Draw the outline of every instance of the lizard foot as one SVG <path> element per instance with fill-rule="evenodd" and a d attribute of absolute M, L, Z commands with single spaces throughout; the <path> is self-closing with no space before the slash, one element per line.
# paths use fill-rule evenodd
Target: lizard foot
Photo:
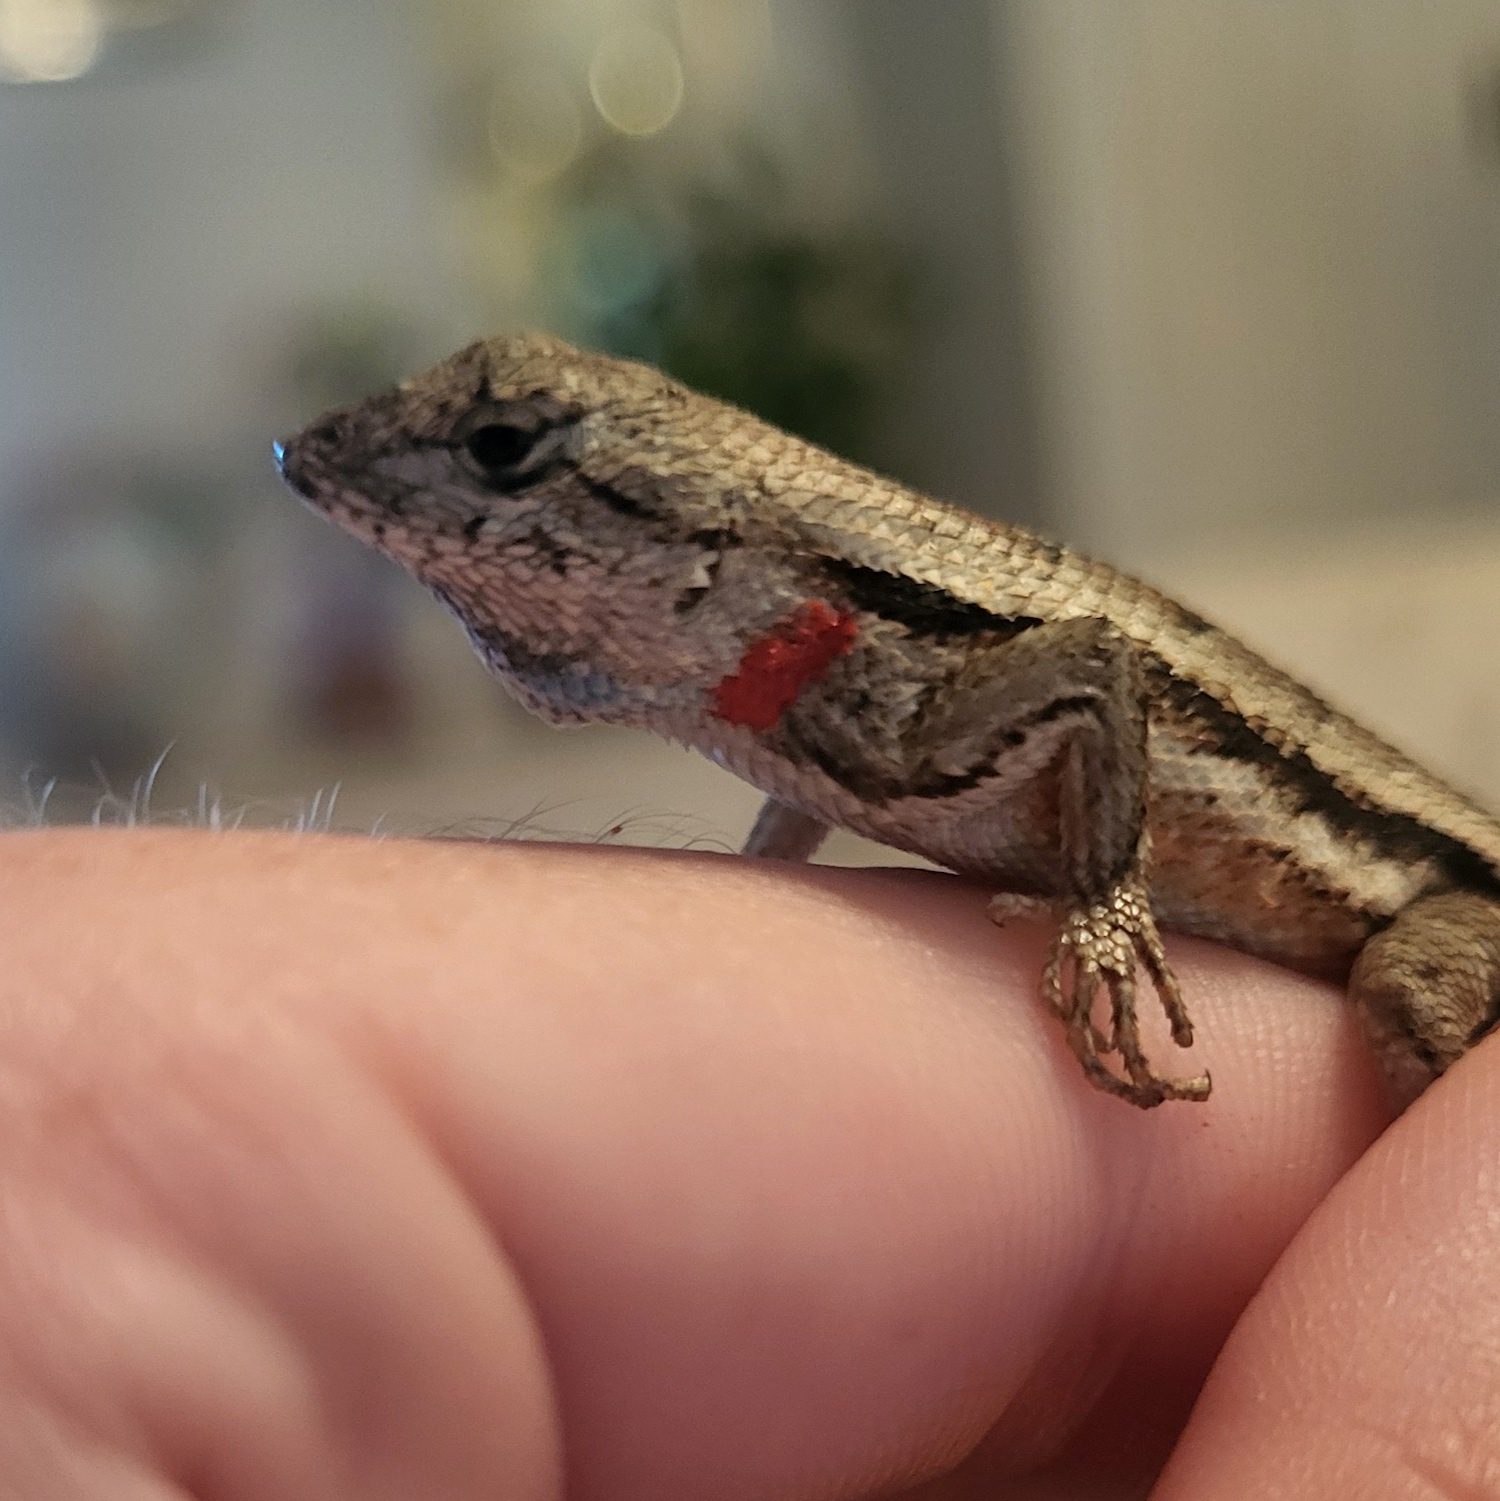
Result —
<path fill-rule="evenodd" d="M 988 907 L 988 915 L 996 926 L 1003 927 L 1015 920 L 1056 920 L 1060 915 L 1058 902 L 1054 899 L 1029 894 L 999 893 L 991 897 Z M 1099 1029 L 1090 1015 L 1088 1022 L 1094 1053 L 1111 1051 L 1112 1045 L 1107 1035 Z M 1044 990 L 1044 1000 L 1056 1016 L 1066 1021 L 1069 1015 L 1049 990 Z"/>
<path fill-rule="evenodd" d="M 1170 1078 L 1155 1074 L 1146 1058 L 1140 1037 L 1136 1005 L 1136 963 L 1143 964 L 1157 993 L 1177 1046 L 1188 1047 L 1193 1041 L 1193 1029 L 1174 976 L 1169 969 L 1145 892 L 1129 879 L 1116 886 L 1104 900 L 1067 912 L 1043 973 L 1043 993 L 1050 1008 L 1065 1022 L 1068 1043 L 1093 1085 L 1145 1109 L 1172 1099 L 1201 1101 L 1210 1095 L 1210 1077 Z M 1108 996 L 1110 1021 L 1107 1035 L 1094 1021 L 1094 1010 L 1102 989 Z M 1107 1065 L 1104 1054 L 1117 1054 L 1124 1076 Z"/>

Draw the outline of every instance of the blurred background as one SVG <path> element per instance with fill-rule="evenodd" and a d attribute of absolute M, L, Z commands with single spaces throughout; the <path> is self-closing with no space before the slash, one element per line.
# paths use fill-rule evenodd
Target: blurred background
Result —
<path fill-rule="evenodd" d="M 0 0 L 0 803 L 9 822 L 189 818 L 434 833 L 507 831 L 712 846 L 738 841 L 757 799 L 723 772 L 637 734 L 546 731 L 509 704 L 438 607 L 398 573 L 303 513 L 270 472 L 270 438 L 490 331 L 532 325 L 636 355 L 945 498 L 1048 530 L 1145 575 L 1241 633 L 1470 788 L 1500 805 L 1500 11 L 1491 0 L 687 0 Z"/>

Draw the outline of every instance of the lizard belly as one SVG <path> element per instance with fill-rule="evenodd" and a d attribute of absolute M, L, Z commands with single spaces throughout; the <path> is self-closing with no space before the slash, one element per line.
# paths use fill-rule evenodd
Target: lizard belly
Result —
<path fill-rule="evenodd" d="M 1163 928 L 1224 942 L 1316 974 L 1343 975 L 1366 940 L 1411 900 L 1442 883 L 1442 874 L 1431 862 L 1389 858 L 1372 848 L 1351 859 L 1351 844 L 1313 811 L 1298 809 L 1287 791 L 1266 785 L 1252 771 L 1157 744 L 1147 816 L 1151 848 L 1148 882 L 1154 911 Z M 790 763 L 751 736 L 729 735 L 702 749 L 761 791 L 827 823 L 908 852 L 1007 893 L 1053 897 L 1067 889 L 1059 848 L 1057 779 L 1046 773 L 1007 790 L 1002 798 L 986 783 L 941 796 L 897 796 L 877 801 L 858 795 L 817 767 Z"/>
<path fill-rule="evenodd" d="M 681 737 L 764 793 L 830 825 L 927 859 L 935 864 L 1009 892 L 1049 895 L 1060 889 L 1061 865 L 1057 843 L 1057 794 L 1052 777 L 1037 778 L 1010 792 L 1002 801 L 983 785 L 945 796 L 898 796 L 876 799 L 860 795 L 816 766 L 791 762 L 752 735 L 730 732 L 718 734 L 712 742 Z"/>

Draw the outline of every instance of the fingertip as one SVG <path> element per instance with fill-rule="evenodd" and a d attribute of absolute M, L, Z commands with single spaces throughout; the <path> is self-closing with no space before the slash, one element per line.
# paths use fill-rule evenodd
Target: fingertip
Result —
<path fill-rule="evenodd" d="M 1494 1255 L 1494 1226 L 1500 1222 L 1500 1182 L 1493 1143 L 1500 1128 L 1500 1049 L 1481 1047 L 1458 1064 L 1393 1125 L 1329 1196 L 1274 1270 L 1222 1353 L 1156 1496 L 1161 1501 L 1212 1494 L 1315 1500 L 1331 1495 L 1430 1496 L 1490 1494 L 1500 1470 L 1500 1259 Z"/>

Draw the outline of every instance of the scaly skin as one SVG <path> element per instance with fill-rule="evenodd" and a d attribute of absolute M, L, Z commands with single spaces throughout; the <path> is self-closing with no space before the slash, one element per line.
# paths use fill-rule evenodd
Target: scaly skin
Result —
<path fill-rule="evenodd" d="M 286 481 L 317 509 L 409 570 L 456 612 L 483 658 L 526 706 L 555 723 L 609 722 L 643 727 L 708 753 L 769 796 L 750 848 L 802 859 L 828 826 L 845 827 L 993 884 L 1000 918 L 1023 902 L 1058 909 L 1061 928 L 1043 987 L 1090 1079 L 1139 1105 L 1208 1095 L 1208 1078 L 1164 1079 L 1145 1060 L 1136 1025 L 1135 972 L 1143 964 L 1183 1046 L 1193 1031 L 1157 938 L 1156 921 L 1325 974 L 1355 974 L 1351 993 L 1401 1093 L 1411 1096 L 1496 1022 L 1500 992 L 1500 823 L 1228 636 L 1140 582 L 1021 529 L 995 524 L 914 493 L 635 364 L 581 352 L 548 337 L 508 337 L 476 344 L 396 390 L 320 420 L 280 451 Z"/>

